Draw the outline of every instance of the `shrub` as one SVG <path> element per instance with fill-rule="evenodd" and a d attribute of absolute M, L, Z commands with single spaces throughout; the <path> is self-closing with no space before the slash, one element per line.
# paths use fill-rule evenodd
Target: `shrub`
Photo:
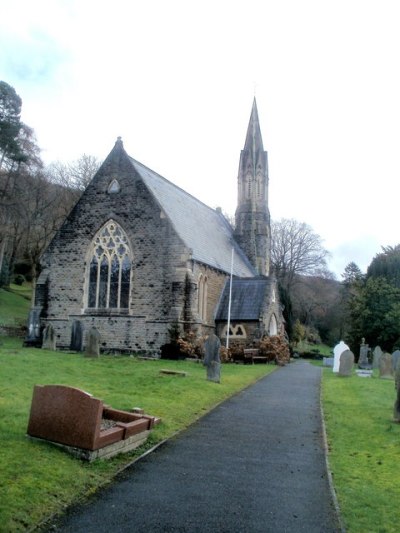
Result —
<path fill-rule="evenodd" d="M 278 336 L 269 336 L 265 337 L 260 341 L 259 346 L 259 352 L 261 356 L 266 357 L 269 362 L 275 361 L 277 365 L 283 366 L 290 362 L 290 352 L 288 343 L 282 335 Z"/>
<path fill-rule="evenodd" d="M 184 359 L 189 357 L 191 358 L 196 357 L 200 359 L 202 358 L 203 352 L 202 348 L 204 341 L 204 337 L 199 337 L 196 333 L 192 331 L 182 334 L 178 324 L 173 324 L 169 330 L 170 342 L 161 347 L 161 359 Z"/>
<path fill-rule="evenodd" d="M 25 277 L 21 274 L 17 274 L 14 278 L 13 282 L 17 285 L 20 286 L 25 282 Z"/>

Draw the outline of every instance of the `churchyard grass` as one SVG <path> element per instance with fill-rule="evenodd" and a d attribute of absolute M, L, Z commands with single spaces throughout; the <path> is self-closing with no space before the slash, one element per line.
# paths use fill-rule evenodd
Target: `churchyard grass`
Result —
<path fill-rule="evenodd" d="M 398 473 L 400 461 L 400 425 L 393 422 L 393 407 L 396 396 L 393 380 L 380 379 L 375 369 L 373 378 L 360 378 L 354 375 L 348 378 L 341 378 L 325 367 L 323 371 L 323 404 L 327 430 L 329 451 L 329 462 L 344 524 L 348 533 L 396 533 L 399 529 L 399 516 L 400 486 Z"/>
<path fill-rule="evenodd" d="M 13 326 L 19 324 L 26 325 L 30 307 L 31 307 L 30 299 L 32 291 L 31 284 L 25 284 L 21 286 L 13 285 L 10 286 L 9 290 L 0 289 L 0 324 Z"/>
<path fill-rule="evenodd" d="M 308 355 L 329 357 L 332 356 L 333 351 L 332 348 L 327 345 L 323 344 L 312 344 L 305 341 L 301 341 L 293 347 L 293 351 L 298 353 L 301 358 L 304 354 Z"/>
<path fill-rule="evenodd" d="M 12 532 L 29 530 L 52 514 L 61 512 L 68 505 L 91 494 L 101 485 L 110 481 L 116 472 L 145 450 L 186 427 L 217 404 L 276 368 L 272 365 L 223 365 L 221 385 L 205 380 L 205 368 L 200 364 L 190 362 L 158 360 L 148 361 L 126 356 L 103 356 L 99 358 L 86 358 L 81 354 L 64 353 L 21 347 L 22 340 L 2 337 L 0 349 L 0 531 Z M 148 413 L 162 418 L 162 423 L 154 429 L 147 444 L 138 451 L 108 460 L 97 460 L 90 464 L 75 459 L 56 447 L 27 438 L 26 433 L 33 388 L 34 384 L 64 384 L 80 388 L 94 395 L 113 407 L 121 409 L 141 407 Z M 160 369 L 170 369 L 188 372 L 186 377 L 161 374 Z"/>

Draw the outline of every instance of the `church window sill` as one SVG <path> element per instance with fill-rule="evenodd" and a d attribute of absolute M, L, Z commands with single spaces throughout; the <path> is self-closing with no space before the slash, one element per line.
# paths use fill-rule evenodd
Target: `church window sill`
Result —
<path fill-rule="evenodd" d="M 129 309 L 117 308 L 88 308 L 84 310 L 84 314 L 86 315 L 95 316 L 114 316 L 129 315 Z"/>

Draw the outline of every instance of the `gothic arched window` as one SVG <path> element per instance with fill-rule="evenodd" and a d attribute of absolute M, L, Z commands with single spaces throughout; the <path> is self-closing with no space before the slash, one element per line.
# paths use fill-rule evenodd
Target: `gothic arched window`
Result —
<path fill-rule="evenodd" d="M 111 219 L 98 233 L 95 237 L 91 245 L 91 250 L 88 281 L 88 308 L 114 308 L 127 309 L 129 306 L 129 301 L 132 255 L 126 234 L 118 224 Z"/>
<path fill-rule="evenodd" d="M 270 319 L 268 330 L 268 334 L 271 336 L 277 335 L 278 331 L 277 321 L 275 315 L 273 314 Z"/>

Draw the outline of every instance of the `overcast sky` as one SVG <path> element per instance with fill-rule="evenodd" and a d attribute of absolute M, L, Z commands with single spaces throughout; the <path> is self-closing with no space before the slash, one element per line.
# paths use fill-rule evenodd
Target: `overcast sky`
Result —
<path fill-rule="evenodd" d="M 85 153 L 104 159 L 120 135 L 129 154 L 212 207 L 221 206 L 225 213 L 234 214 L 237 194 L 236 181 L 240 152 L 244 144 L 254 94 L 256 96 L 264 144 L 269 156 L 270 192 L 269 208 L 273 219 L 292 218 L 310 225 L 332 254 L 330 267 L 339 278 L 348 262 L 355 261 L 363 271 L 382 246 L 400 243 L 399 181 L 400 171 L 400 4 L 398 0 L 112 0 L 0 0 L 0 79 L 12 85 L 23 100 L 22 120 L 35 130 L 45 163 L 73 161 Z"/>

